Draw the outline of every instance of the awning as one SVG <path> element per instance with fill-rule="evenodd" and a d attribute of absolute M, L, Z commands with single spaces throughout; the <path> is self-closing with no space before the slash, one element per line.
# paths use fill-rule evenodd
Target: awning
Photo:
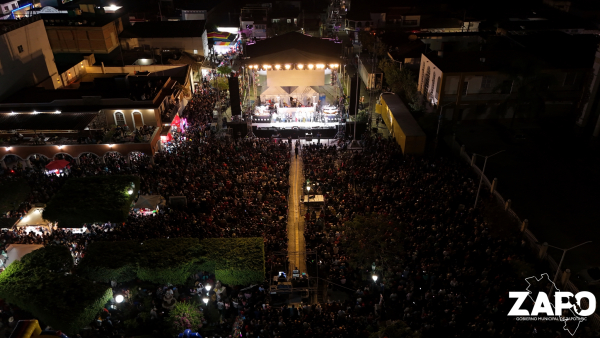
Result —
<path fill-rule="evenodd" d="M 19 220 L 16 225 L 17 227 L 32 226 L 41 226 L 48 227 L 49 221 L 43 219 L 43 212 L 44 208 L 40 207 L 32 207 L 28 212 L 28 213 Z"/>
<path fill-rule="evenodd" d="M 135 209 L 139 209 L 144 208 L 153 210 L 157 208 L 157 206 L 161 206 L 165 205 L 166 201 L 162 196 L 158 195 L 141 195 L 138 199 L 134 206 Z"/>
<path fill-rule="evenodd" d="M 70 164 L 70 162 L 66 160 L 55 160 L 49 163 L 45 166 L 47 170 L 59 170 L 64 168 Z"/>
<path fill-rule="evenodd" d="M 43 245 L 33 244 L 12 244 L 7 247 L 6 251 L 8 256 L 8 257 L 5 263 L 5 267 L 7 267 L 13 262 L 19 260 L 24 256 L 29 253 L 35 250 L 39 249 L 43 247 Z"/>

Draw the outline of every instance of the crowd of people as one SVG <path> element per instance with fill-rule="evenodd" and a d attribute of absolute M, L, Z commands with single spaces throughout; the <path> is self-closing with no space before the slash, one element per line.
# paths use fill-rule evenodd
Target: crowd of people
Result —
<path fill-rule="evenodd" d="M 231 288 L 214 300 L 221 317 L 215 334 L 227 335 L 237 317 L 241 320 L 241 335 L 248 337 L 364 337 L 390 321 L 401 320 L 427 337 L 565 337 L 562 325 L 548 322 L 520 322 L 506 316 L 512 304 L 508 299 L 508 291 L 524 290 L 524 281 L 514 273 L 512 262 L 526 259 L 528 253 L 519 237 L 499 238 L 491 234 L 482 209 L 469 208 L 475 197 L 476 185 L 469 168 L 449 158 L 422 158 L 404 157 L 396 141 L 375 136 L 364 136 L 361 153 L 316 143 L 300 149 L 305 179 L 325 201 L 323 208 L 310 210 L 305 214 L 304 233 L 307 250 L 319 251 L 319 260 L 307 259 L 307 266 L 329 281 L 331 298 L 317 305 L 276 306 L 270 301 L 269 282 L 245 289 Z M 43 234 L 16 230 L 0 234 L 3 250 L 9 243 L 29 243 L 67 245 L 77 262 L 85 253 L 86 245 L 93 241 L 140 240 L 163 237 L 264 237 L 267 266 L 278 270 L 286 268 L 287 233 L 290 160 L 293 153 L 291 144 L 275 139 L 240 138 L 233 141 L 217 139 L 211 127 L 217 92 L 205 83 L 204 88 L 195 93 L 183 113 L 188 125 L 173 132 L 175 141 L 152 158 L 138 154 L 128 161 L 116 153 L 100 158 L 93 155 L 81 156 L 64 175 L 47 175 L 43 169 L 44 160 L 33 161 L 34 170 L 19 169 L 15 175 L 26 179 L 32 190 L 26 200 L 6 215 L 13 217 L 23 216 L 33 203 L 46 203 L 69 177 L 123 174 L 138 174 L 141 181 L 140 194 L 158 194 L 164 197 L 186 196 L 186 209 L 166 209 L 149 217 L 132 213 L 126 223 L 89 225 L 82 235 L 60 230 Z M 353 264 L 346 222 L 358 215 L 382 214 L 395 220 L 402 229 L 403 237 L 395 239 L 405 252 L 391 263 L 377 262 L 380 277 L 376 283 L 371 278 L 372 268 Z M 160 286 L 150 307 L 138 306 L 138 311 L 150 313 L 153 320 L 161 316 L 159 299 L 166 292 L 175 292 L 182 300 L 193 296 L 195 290 L 179 290 L 174 286 Z M 213 275 L 196 276 L 199 283 L 216 283 Z M 108 334 L 119 327 L 111 322 L 109 329 L 99 323 L 99 330 Z M 131 302 L 145 295 L 136 293 Z M 15 179 L 10 174 L 1 180 Z M 341 291 L 345 297 L 333 297 Z"/>

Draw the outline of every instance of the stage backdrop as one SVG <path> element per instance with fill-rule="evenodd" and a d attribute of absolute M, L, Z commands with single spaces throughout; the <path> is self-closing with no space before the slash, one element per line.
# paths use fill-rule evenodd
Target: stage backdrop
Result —
<path fill-rule="evenodd" d="M 325 70 L 275 70 L 273 71 L 267 71 L 267 87 L 276 86 L 324 86 L 325 74 Z"/>

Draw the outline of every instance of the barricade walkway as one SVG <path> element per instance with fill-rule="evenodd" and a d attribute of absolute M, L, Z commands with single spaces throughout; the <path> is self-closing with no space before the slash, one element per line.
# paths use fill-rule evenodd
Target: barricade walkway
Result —
<path fill-rule="evenodd" d="M 304 235 L 304 221 L 300 201 L 302 195 L 301 191 L 304 180 L 302 168 L 302 161 L 300 153 L 296 159 L 294 148 L 292 146 L 291 150 L 290 181 L 290 195 L 288 199 L 289 203 L 288 213 L 288 226 L 287 230 L 288 236 L 289 274 L 296 266 L 302 272 L 306 272 L 306 249 Z"/>

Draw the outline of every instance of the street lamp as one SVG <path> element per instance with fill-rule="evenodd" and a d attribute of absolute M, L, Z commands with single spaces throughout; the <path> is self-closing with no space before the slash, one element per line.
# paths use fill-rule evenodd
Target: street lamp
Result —
<path fill-rule="evenodd" d="M 488 156 L 484 156 L 485 159 L 483 168 L 481 174 L 479 185 L 478 189 L 474 206 L 474 210 L 475 209 L 478 201 L 478 197 L 480 192 L 482 181 L 484 176 L 484 172 L 486 167 L 486 165 L 488 158 L 489 158 L 505 151 L 506 150 L 502 150 L 500 151 Z M 472 154 L 477 156 L 481 156 L 483 155 L 476 154 Z"/>
<path fill-rule="evenodd" d="M 205 287 L 206 291 L 209 292 L 211 290 L 212 286 L 210 284 L 206 284 Z"/>
<path fill-rule="evenodd" d="M 124 300 L 124 296 L 120 295 L 117 295 L 115 298 L 116 303 L 122 303 Z"/>
<path fill-rule="evenodd" d="M 450 102 L 440 107 L 440 112 L 438 120 L 438 126 L 437 128 L 435 145 L 437 148 L 437 146 L 441 124 L 443 116 L 443 108 L 451 104 L 453 104 L 456 102 Z"/>
<path fill-rule="evenodd" d="M 374 274 L 373 276 L 372 274 L 372 278 L 375 283 L 377 282 L 378 278 L 378 276 Z"/>
<path fill-rule="evenodd" d="M 568 249 L 565 249 L 553 246 L 546 243 L 543 244 L 549 247 L 555 248 L 556 249 L 563 250 L 563 253 L 560 261 L 554 278 L 553 283 L 555 285 L 558 278 L 559 272 L 565 256 L 567 251 L 574 249 L 581 246 L 592 242 L 593 241 L 589 241 L 585 242 L 575 246 Z M 548 297 L 550 299 L 554 290 L 555 289 L 551 287 Z"/>

